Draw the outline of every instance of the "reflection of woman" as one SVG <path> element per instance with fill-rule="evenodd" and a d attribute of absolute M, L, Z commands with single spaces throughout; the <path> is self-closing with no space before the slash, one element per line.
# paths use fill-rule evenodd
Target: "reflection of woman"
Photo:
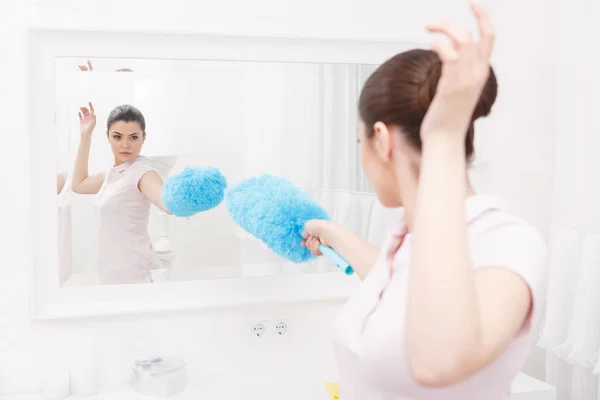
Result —
<path fill-rule="evenodd" d="M 59 276 L 61 285 L 68 280 L 72 273 L 72 251 L 71 245 L 72 241 L 71 220 L 71 186 L 69 176 L 65 171 L 57 175 L 57 196 L 58 226 Z"/>
<path fill-rule="evenodd" d="M 359 100 L 361 160 L 366 175 L 382 203 L 389 207 L 403 206 L 404 216 L 384 243 L 381 252 L 339 227 L 323 221 L 308 221 L 305 245 L 317 255 L 319 242 L 328 244 L 348 259 L 364 282 L 359 290 L 341 311 L 334 328 L 341 379 L 341 398 L 346 400 L 379 399 L 427 399 L 494 400 L 507 399 L 512 380 L 520 370 L 536 337 L 536 328 L 544 309 L 544 285 L 547 274 L 544 243 L 534 228 L 509 213 L 493 198 L 475 194 L 467 181 L 466 164 L 473 151 L 473 121 L 489 113 L 497 94 L 497 82 L 489 64 L 493 41 L 491 27 L 485 12 L 473 2 L 472 8 L 479 20 L 480 40 L 474 43 L 469 32 L 447 24 L 431 26 L 430 31 L 443 33 L 451 40 L 437 45 L 435 51 L 415 50 L 396 55 L 377 69 L 365 84 Z"/>
<path fill-rule="evenodd" d="M 78 68 L 80 71 L 84 71 L 88 72 L 94 71 L 93 67 L 90 60 L 87 60 L 87 65 L 82 64 L 78 66 Z M 129 68 L 120 68 L 116 70 L 114 71 L 116 72 L 134 72 Z"/>
<path fill-rule="evenodd" d="M 99 276 L 101 284 L 117 284 L 151 282 L 151 270 L 159 267 L 159 260 L 151 242 L 148 232 L 149 211 L 152 204 L 168 212 L 161 199 L 163 183 L 160 177 L 150 164 L 149 159 L 140 155 L 146 135 L 145 119 L 138 109 L 130 105 L 117 106 L 110 114 L 107 123 L 107 136 L 114 158 L 114 165 L 107 172 L 94 175 L 88 175 L 88 162 L 92 133 L 96 124 L 96 117 L 91 102 L 88 107 L 81 107 L 79 115 L 81 139 L 77 155 L 72 182 L 73 192 L 81 194 L 96 194 L 95 205 L 98 211 L 98 244 Z"/>

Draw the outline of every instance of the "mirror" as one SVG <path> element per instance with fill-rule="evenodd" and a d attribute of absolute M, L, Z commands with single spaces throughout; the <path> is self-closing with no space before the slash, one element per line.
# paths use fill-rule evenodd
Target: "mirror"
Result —
<path fill-rule="evenodd" d="M 328 210 L 330 217 L 367 241 L 371 232 L 383 230 L 372 226 L 376 199 L 361 172 L 357 139 L 357 101 L 363 83 L 375 69 L 375 65 L 272 62 L 92 58 L 88 61 L 70 57 L 56 57 L 55 61 L 57 162 L 56 169 L 60 280 L 62 287 L 155 283 L 290 274 L 305 274 L 335 271 L 336 267 L 324 258 L 304 264 L 294 264 L 274 254 L 234 224 L 223 206 L 182 219 L 164 213 L 137 190 L 123 195 L 120 176 L 130 175 L 139 190 L 139 176 L 130 173 L 137 162 L 147 163 L 164 181 L 187 167 L 208 166 L 219 168 L 230 185 L 246 178 L 266 173 L 285 177 L 306 191 Z M 130 104 L 144 114 L 146 134 L 134 130 L 142 144 L 140 157 L 121 163 L 111 149 L 113 130 L 108 131 L 107 120 L 114 107 Z M 88 162 L 88 175 L 101 174 L 100 189 L 88 194 L 74 193 L 71 184 L 77 152 L 81 142 L 79 110 L 89 102 L 95 107 L 96 123 L 91 139 Z"/>

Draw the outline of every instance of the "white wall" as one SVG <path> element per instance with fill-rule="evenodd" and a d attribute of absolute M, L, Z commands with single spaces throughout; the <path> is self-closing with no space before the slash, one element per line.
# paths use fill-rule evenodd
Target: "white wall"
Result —
<path fill-rule="evenodd" d="M 167 6 L 161 1 L 116 0 L 99 2 L 84 2 L 76 0 L 0 1 L 0 62 L 3 78 L 0 84 L 0 108 L 2 115 L 2 156 L 0 160 L 0 177 L 6 188 L 0 202 L 3 211 L 0 238 L 0 350 L 3 360 L 0 370 L 0 393 L 6 393 L 37 390 L 34 352 L 42 344 L 41 339 L 55 339 L 55 347 L 68 346 L 68 336 L 97 335 L 103 368 L 103 384 L 121 382 L 127 379 L 127 365 L 134 341 L 151 327 L 169 328 L 171 338 L 185 348 L 192 375 L 239 370 L 252 367 L 254 371 L 275 372 L 294 367 L 314 372 L 316 365 L 326 369 L 333 365 L 328 330 L 339 304 L 329 303 L 307 304 L 269 308 L 176 313 L 160 316 L 135 316 L 33 326 L 28 320 L 29 283 L 26 276 L 31 267 L 31 240 L 29 208 L 29 178 L 28 149 L 31 145 L 26 128 L 26 27 L 32 18 L 52 26 L 127 29 L 167 29 L 195 31 L 226 31 L 234 33 L 356 37 L 401 37 L 403 33 L 418 34 L 425 23 L 443 16 L 467 20 L 466 1 L 432 0 L 425 1 L 375 0 L 367 2 L 332 0 L 326 2 L 315 0 L 296 1 L 264 0 L 253 2 L 230 0 L 209 3 L 184 0 L 173 1 Z M 525 2 L 500 0 L 493 3 L 494 19 L 498 28 L 497 67 L 501 87 L 500 98 L 490 130 L 488 151 L 499 160 L 494 173 L 497 191 L 511 201 L 516 211 L 546 231 L 548 225 L 550 180 L 553 157 L 553 93 L 549 68 L 552 52 L 552 39 L 545 36 L 552 28 L 550 2 L 539 0 Z M 276 347 L 247 347 L 243 326 L 248 319 L 268 318 L 274 315 L 285 315 L 293 321 L 296 341 Z"/>

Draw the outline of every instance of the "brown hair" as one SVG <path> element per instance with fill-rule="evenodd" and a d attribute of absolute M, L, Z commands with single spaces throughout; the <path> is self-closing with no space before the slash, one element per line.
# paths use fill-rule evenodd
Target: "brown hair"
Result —
<path fill-rule="evenodd" d="M 107 121 L 107 135 L 110 130 L 113 124 L 120 121 L 125 122 L 136 122 L 141 126 L 142 133 L 145 137 L 146 133 L 146 122 L 144 117 L 140 110 L 133 106 L 128 104 L 124 104 L 113 109 L 109 115 Z"/>
<path fill-rule="evenodd" d="M 433 99 L 441 75 L 442 67 L 441 61 L 436 53 L 430 50 L 415 49 L 398 54 L 384 63 L 369 77 L 364 86 L 359 99 L 359 113 L 360 117 L 367 127 L 367 137 L 373 137 L 373 126 L 377 122 L 398 126 L 410 142 L 416 149 L 421 150 L 420 128 L 424 117 Z M 474 120 L 489 115 L 497 95 L 497 81 L 493 68 L 490 67 L 490 74 L 474 111 L 465 141 L 465 157 L 470 161 L 474 151 Z"/>

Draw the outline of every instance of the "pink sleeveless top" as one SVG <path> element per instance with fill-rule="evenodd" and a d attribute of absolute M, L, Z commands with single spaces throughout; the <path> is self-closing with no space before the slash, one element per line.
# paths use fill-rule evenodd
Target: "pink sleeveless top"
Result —
<path fill-rule="evenodd" d="M 157 254 L 153 247 L 148 231 L 148 226 L 151 203 L 139 190 L 138 184 L 143 175 L 153 170 L 148 158 L 139 156 L 133 160 L 110 169 L 106 174 L 105 180 L 95 199 L 95 204 L 98 214 L 98 240 L 99 284 L 122 284 L 151 282 L 151 270 L 159 268 L 160 264 Z"/>
<path fill-rule="evenodd" d="M 342 309 L 334 325 L 334 340 L 340 375 L 341 390 L 340 399 L 347 400 L 494 400 L 508 399 L 511 383 L 522 367 L 535 340 L 537 327 L 544 310 L 545 284 L 548 272 L 545 243 L 534 228 L 504 210 L 499 200 L 489 196 L 477 195 L 466 200 L 467 221 L 470 249 L 473 269 L 489 266 L 506 268 L 519 274 L 530 287 L 534 305 L 531 316 L 513 342 L 497 360 L 466 381 L 448 388 L 424 388 L 412 380 L 407 369 L 404 351 L 404 330 L 406 299 L 410 266 L 411 234 L 403 234 L 407 228 L 403 219 L 397 222 L 394 230 L 387 236 L 377 262 L 357 292 Z"/>

